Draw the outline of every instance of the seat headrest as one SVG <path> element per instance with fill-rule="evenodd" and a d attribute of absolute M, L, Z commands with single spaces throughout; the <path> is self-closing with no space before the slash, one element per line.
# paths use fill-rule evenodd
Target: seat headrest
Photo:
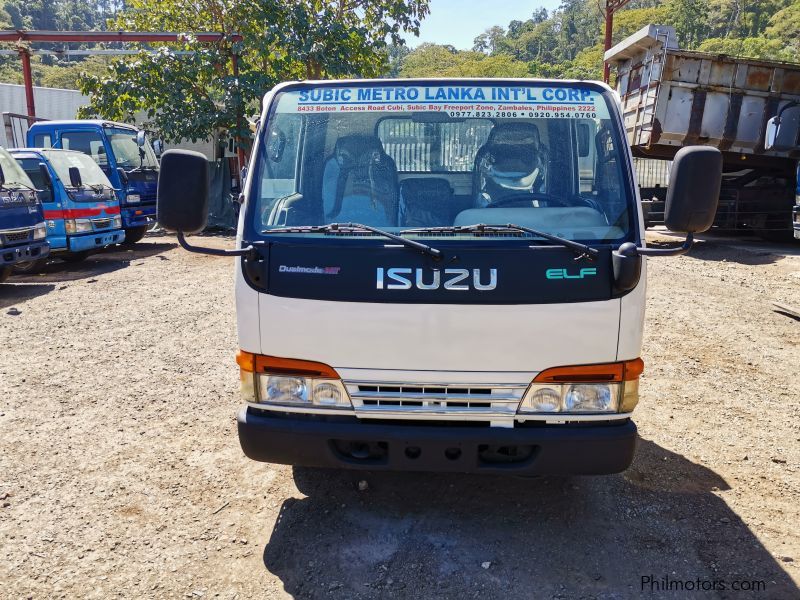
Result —
<path fill-rule="evenodd" d="M 353 134 L 341 137 L 338 139 L 335 146 L 334 155 L 337 161 L 342 168 L 349 168 L 361 165 L 364 166 L 373 161 L 379 161 L 384 154 L 383 146 L 379 138 L 375 136 Z"/>
<path fill-rule="evenodd" d="M 503 123 L 496 125 L 491 131 L 486 145 L 493 145 L 497 144 L 508 145 L 527 145 L 540 146 L 540 136 L 538 128 L 535 124 L 522 122 L 520 123 Z"/>

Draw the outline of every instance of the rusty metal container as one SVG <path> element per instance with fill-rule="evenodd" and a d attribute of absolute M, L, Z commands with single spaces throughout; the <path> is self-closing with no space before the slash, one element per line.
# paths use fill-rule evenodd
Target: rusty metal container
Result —
<path fill-rule="evenodd" d="M 649 25 L 606 52 L 606 58 L 617 70 L 617 88 L 620 95 L 627 135 L 636 155 L 670 159 L 680 147 L 693 144 L 714 146 L 727 153 L 743 155 L 739 159 L 762 162 L 761 158 L 790 158 L 790 153 L 764 150 L 764 137 L 768 119 L 776 114 L 780 106 L 791 100 L 800 100 L 800 65 L 740 58 L 678 49 L 673 27 Z"/>

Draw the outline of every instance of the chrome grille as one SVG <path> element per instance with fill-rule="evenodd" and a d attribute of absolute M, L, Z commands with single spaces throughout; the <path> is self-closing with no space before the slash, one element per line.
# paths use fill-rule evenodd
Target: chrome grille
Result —
<path fill-rule="evenodd" d="M 357 416 L 366 418 L 450 420 L 504 422 L 512 424 L 519 404 L 528 386 L 501 384 L 452 384 L 418 383 L 350 382 L 345 382 Z"/>
<path fill-rule="evenodd" d="M 109 227 L 111 223 L 111 219 L 93 219 L 92 222 L 95 230 L 105 229 Z"/>
<path fill-rule="evenodd" d="M 3 235 L 8 243 L 24 242 L 29 240 L 33 232 L 33 228 L 30 228 L 22 230 L 6 231 Z"/>

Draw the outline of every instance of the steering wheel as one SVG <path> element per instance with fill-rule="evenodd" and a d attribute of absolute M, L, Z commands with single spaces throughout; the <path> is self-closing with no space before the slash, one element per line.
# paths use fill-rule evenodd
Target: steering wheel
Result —
<path fill-rule="evenodd" d="M 485 208 L 498 208 L 517 204 L 524 205 L 531 208 L 531 202 L 535 200 L 544 200 L 547 206 L 556 206 L 563 207 L 568 205 L 564 200 L 556 196 L 542 192 L 514 192 L 489 203 Z"/>

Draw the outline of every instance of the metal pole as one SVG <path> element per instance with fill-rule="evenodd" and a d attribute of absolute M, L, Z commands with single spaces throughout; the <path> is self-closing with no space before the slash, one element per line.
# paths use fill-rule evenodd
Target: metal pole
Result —
<path fill-rule="evenodd" d="M 604 53 L 611 49 L 612 45 L 613 23 L 613 19 L 614 9 L 608 3 L 606 7 Z M 610 78 L 610 65 L 604 58 L 604 82 L 609 84 Z"/>
<path fill-rule="evenodd" d="M 36 117 L 33 84 L 31 67 L 30 54 L 27 48 L 19 48 L 19 54 L 22 62 L 24 82 L 26 96 L 27 112 L 29 124 L 33 123 Z"/>
<path fill-rule="evenodd" d="M 234 50 L 231 57 L 233 74 L 236 81 L 236 111 L 237 133 L 235 139 L 237 146 L 237 154 L 239 162 L 239 171 L 245 164 L 245 156 L 242 144 L 242 117 L 243 119 L 242 111 L 241 92 L 239 84 L 239 63 L 237 54 Z"/>

